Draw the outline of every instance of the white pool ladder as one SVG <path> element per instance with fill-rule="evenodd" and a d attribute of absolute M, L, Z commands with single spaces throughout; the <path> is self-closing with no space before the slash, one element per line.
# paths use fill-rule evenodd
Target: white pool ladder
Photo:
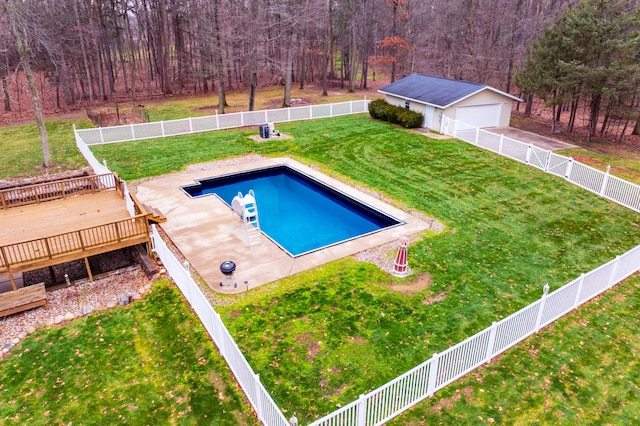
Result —
<path fill-rule="evenodd" d="M 249 193 L 244 196 L 239 192 L 232 202 L 232 209 L 240 216 L 244 223 L 248 241 L 250 247 L 253 247 L 261 243 L 262 238 L 258 215 L 258 211 L 254 191 L 249 189 Z"/>
<path fill-rule="evenodd" d="M 250 247 L 252 247 L 261 243 L 261 233 L 258 215 L 257 205 L 255 199 L 255 195 L 253 190 L 249 190 L 248 197 L 245 196 L 245 201 L 244 222 Z"/>

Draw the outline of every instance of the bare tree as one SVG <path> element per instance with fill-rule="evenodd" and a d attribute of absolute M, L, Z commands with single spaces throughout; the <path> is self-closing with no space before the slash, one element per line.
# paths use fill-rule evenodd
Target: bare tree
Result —
<path fill-rule="evenodd" d="M 28 9 L 29 3 L 21 2 L 17 0 L 5 0 L 2 5 L 19 54 L 21 63 L 27 79 L 29 88 L 31 95 L 36 123 L 40 134 L 43 157 L 43 164 L 45 168 L 51 167 L 51 157 L 48 140 L 48 136 L 45 125 L 39 96 L 34 77 L 31 68 L 31 53 L 28 22 Z"/>

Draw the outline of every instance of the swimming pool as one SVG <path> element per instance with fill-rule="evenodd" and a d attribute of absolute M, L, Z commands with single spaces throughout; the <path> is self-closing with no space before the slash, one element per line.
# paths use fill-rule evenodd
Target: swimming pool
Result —
<path fill-rule="evenodd" d="M 181 189 L 191 197 L 199 197 L 214 194 L 230 206 L 233 198 L 240 192 L 245 195 L 251 188 L 254 192 L 258 208 L 260 226 L 265 235 L 293 257 L 300 256 L 333 245 L 405 223 L 328 186 L 299 171 L 285 165 L 280 165 L 211 178 L 196 180 L 197 184 L 182 186 Z"/>

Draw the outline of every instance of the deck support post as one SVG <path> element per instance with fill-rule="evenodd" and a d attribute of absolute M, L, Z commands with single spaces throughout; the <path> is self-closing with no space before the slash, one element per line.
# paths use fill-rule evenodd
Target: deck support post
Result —
<path fill-rule="evenodd" d="M 86 268 L 88 273 L 89 281 L 92 282 L 94 281 L 92 273 L 88 259 L 88 257 L 85 257 L 84 259 Z"/>
<path fill-rule="evenodd" d="M 17 287 L 12 273 L 9 274 L 9 279 L 13 289 L 15 292 L 17 289 Z"/>
<path fill-rule="evenodd" d="M 52 283 L 52 285 L 56 286 L 56 281 L 55 272 L 53 268 L 53 265 L 50 265 L 48 268 Z"/>

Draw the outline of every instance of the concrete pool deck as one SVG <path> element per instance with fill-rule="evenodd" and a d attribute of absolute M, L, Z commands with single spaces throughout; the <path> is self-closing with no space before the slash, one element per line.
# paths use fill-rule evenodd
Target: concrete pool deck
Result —
<path fill-rule="evenodd" d="M 156 178 L 136 184 L 136 196 L 140 201 L 161 211 L 168 220 L 160 225 L 190 264 L 212 289 L 224 293 L 238 293 L 246 290 L 245 282 L 252 288 L 293 275 L 338 259 L 412 235 L 430 228 L 430 224 L 363 192 L 289 158 L 273 158 L 232 162 L 232 164 L 198 170 L 181 172 Z M 248 244 L 246 231 L 240 218 L 233 215 L 230 208 L 214 195 L 191 198 L 179 188 L 184 185 L 193 184 L 195 180 L 276 165 L 287 165 L 313 177 L 334 188 L 405 223 L 397 226 L 293 258 L 269 239 L 263 235 L 261 244 L 252 248 Z M 234 261 L 237 267 L 232 281 L 228 279 L 219 271 L 220 264 L 226 260 Z"/>

